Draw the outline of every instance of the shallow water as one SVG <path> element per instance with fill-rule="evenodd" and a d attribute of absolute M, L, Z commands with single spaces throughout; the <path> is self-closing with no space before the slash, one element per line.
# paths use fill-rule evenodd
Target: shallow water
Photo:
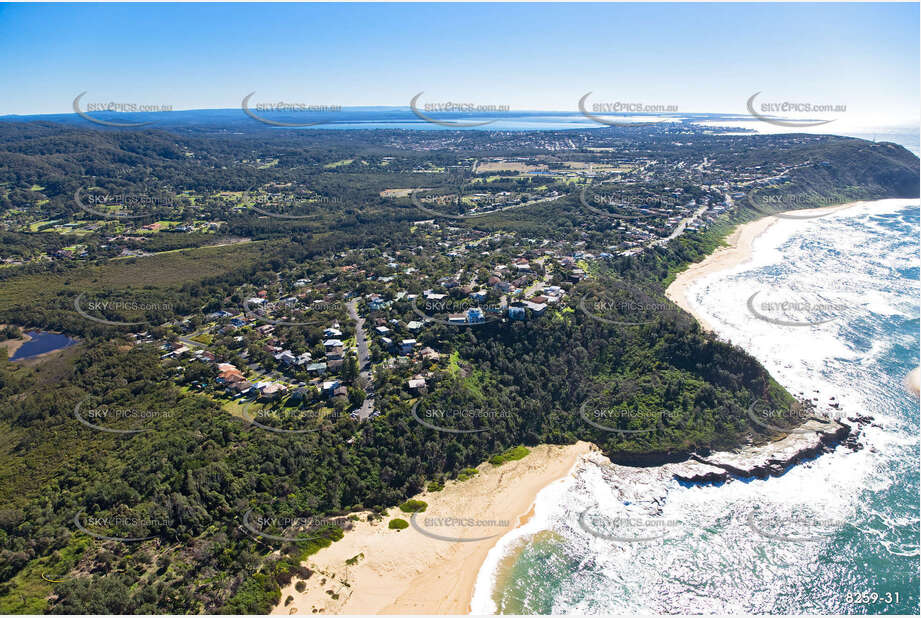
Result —
<path fill-rule="evenodd" d="M 12 361 L 22 360 L 67 347 L 76 343 L 76 340 L 62 334 L 53 333 L 41 331 L 26 331 L 31 339 L 20 346 L 14 355 L 9 358 Z"/>
<path fill-rule="evenodd" d="M 534 520 L 501 540 L 481 570 L 473 604 L 473 613 L 768 613 L 917 614 L 919 609 L 919 401 L 904 388 L 904 377 L 919 363 L 919 209 L 917 202 L 885 200 L 808 221 L 780 221 L 756 241 L 752 262 L 695 282 L 688 295 L 721 335 L 749 351 L 789 390 L 818 398 L 818 405 L 834 415 L 871 414 L 877 421 L 862 434 L 863 450 L 854 452 L 842 447 L 791 469 L 783 477 L 710 486 L 683 486 L 658 468 L 632 469 L 597 461 L 587 463 L 567 480 L 540 493 Z M 757 291 L 832 301 L 815 315 L 802 311 L 790 317 L 811 322 L 819 318 L 830 320 L 814 326 L 781 326 L 752 315 L 745 301 Z M 654 539 L 634 542 L 604 538 L 611 536 Z M 840 410 L 827 406 L 832 396 L 842 405 Z"/>

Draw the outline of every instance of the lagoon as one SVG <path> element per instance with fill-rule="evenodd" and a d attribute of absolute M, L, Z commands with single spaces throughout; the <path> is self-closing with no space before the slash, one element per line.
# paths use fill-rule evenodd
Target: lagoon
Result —
<path fill-rule="evenodd" d="M 66 335 L 42 331 L 27 331 L 27 335 L 31 338 L 19 347 L 9 360 L 14 361 L 22 360 L 34 357 L 49 352 L 68 347 L 78 342 Z"/>

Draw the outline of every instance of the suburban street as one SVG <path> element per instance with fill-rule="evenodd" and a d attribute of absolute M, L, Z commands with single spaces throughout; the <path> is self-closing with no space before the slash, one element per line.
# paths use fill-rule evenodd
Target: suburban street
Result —
<path fill-rule="evenodd" d="M 358 361 L 360 376 L 364 384 L 368 385 L 367 395 L 359 410 L 359 420 L 365 420 L 370 417 L 374 409 L 373 387 L 368 346 L 365 332 L 363 327 L 365 320 L 358 315 L 357 308 L 357 301 L 354 299 L 347 303 L 348 312 L 351 318 L 355 322 L 356 328 L 356 344 L 358 355 Z"/>

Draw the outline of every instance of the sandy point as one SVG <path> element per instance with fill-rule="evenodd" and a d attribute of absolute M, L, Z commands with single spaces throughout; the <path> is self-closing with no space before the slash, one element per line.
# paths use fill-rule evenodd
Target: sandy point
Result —
<path fill-rule="evenodd" d="M 25 330 L 21 329 L 21 334 L 20 338 L 0 341 L 0 346 L 6 348 L 7 352 L 7 358 L 11 358 L 18 350 L 22 345 L 31 340 L 31 337 Z M 5 328 L 7 324 L 0 324 L 0 329 Z"/>
<path fill-rule="evenodd" d="M 403 530 L 389 529 L 391 519 L 399 518 L 410 521 L 410 516 L 393 507 L 381 521 L 360 521 L 339 541 L 309 557 L 304 565 L 315 572 L 307 579 L 305 592 L 296 592 L 296 579 L 282 589 L 280 602 L 272 614 L 468 614 L 478 573 L 490 550 L 503 535 L 521 525 L 532 516 L 537 495 L 546 486 L 569 475 L 581 458 L 596 448 L 585 441 L 570 445 L 541 445 L 533 448 L 525 458 L 495 466 L 485 463 L 478 467 L 479 473 L 465 482 L 448 481 L 442 491 L 423 493 L 415 497 L 428 503 L 426 511 L 417 515 L 414 524 Z"/>

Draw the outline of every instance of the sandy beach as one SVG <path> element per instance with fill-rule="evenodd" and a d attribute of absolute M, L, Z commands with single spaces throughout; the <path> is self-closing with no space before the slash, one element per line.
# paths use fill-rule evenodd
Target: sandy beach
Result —
<path fill-rule="evenodd" d="M 29 335 L 23 330 L 20 338 L 0 341 L 0 346 L 6 348 L 7 352 L 7 358 L 11 358 L 23 344 L 31 340 L 31 336 Z M 0 324 L 0 328 L 5 328 L 7 324 Z"/>
<path fill-rule="evenodd" d="M 542 445 L 533 448 L 525 458 L 496 466 L 486 463 L 479 466 L 479 474 L 464 482 L 448 481 L 441 492 L 425 492 L 415 497 L 428 503 L 427 511 L 417 515 L 412 526 L 403 530 L 388 529 L 388 524 L 394 517 L 410 521 L 409 515 L 393 507 L 383 520 L 372 523 L 362 520 L 339 541 L 311 556 L 304 564 L 315 572 L 306 582 L 306 588 L 302 594 L 295 590 L 296 580 L 282 590 L 281 601 L 272 614 L 468 614 L 477 575 L 489 551 L 503 535 L 525 522 L 532 513 L 536 495 L 546 486 L 567 476 L 583 455 L 596 448 L 585 441 L 566 446 Z M 286 606 L 284 600 L 294 597 Z"/>
<path fill-rule="evenodd" d="M 766 216 L 759 219 L 737 226 L 725 240 L 725 246 L 721 247 L 701 261 L 693 264 L 678 274 L 666 291 L 667 297 L 696 318 L 703 329 L 713 332 L 713 328 L 706 319 L 688 300 L 688 292 L 691 286 L 700 279 L 711 274 L 731 269 L 748 261 L 752 255 L 754 241 L 779 219 L 775 216 Z M 796 216 L 804 216 L 822 213 L 830 213 L 851 208 L 868 202 L 862 201 L 814 209 L 795 210 Z"/>

